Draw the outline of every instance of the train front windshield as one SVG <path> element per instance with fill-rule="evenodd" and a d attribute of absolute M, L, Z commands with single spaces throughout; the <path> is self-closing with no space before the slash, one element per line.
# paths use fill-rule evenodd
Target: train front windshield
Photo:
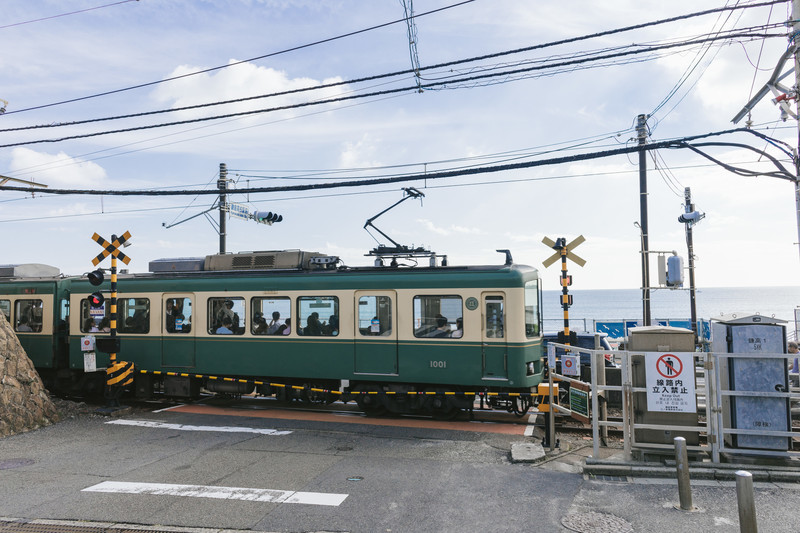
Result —
<path fill-rule="evenodd" d="M 541 321 L 539 302 L 539 284 L 537 279 L 526 282 L 524 292 L 525 318 L 525 331 L 528 338 L 539 336 L 541 331 L 540 325 Z"/>

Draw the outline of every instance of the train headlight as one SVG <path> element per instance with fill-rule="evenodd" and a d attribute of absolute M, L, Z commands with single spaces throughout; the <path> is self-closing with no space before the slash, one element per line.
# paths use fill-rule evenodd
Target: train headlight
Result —
<path fill-rule="evenodd" d="M 533 362 L 529 362 L 525 364 L 527 369 L 526 375 L 530 376 L 535 374 L 535 363 Z"/>

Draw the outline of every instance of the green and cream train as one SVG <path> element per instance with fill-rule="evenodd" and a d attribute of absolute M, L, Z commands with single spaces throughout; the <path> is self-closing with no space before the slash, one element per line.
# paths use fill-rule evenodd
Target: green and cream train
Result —
<path fill-rule="evenodd" d="M 118 275 L 117 332 L 121 347 L 116 358 L 134 363 L 136 396 L 146 397 L 158 391 L 171 396 L 195 397 L 203 389 L 216 393 L 276 395 L 281 398 L 325 402 L 354 399 L 367 411 L 426 412 L 443 415 L 471 407 L 475 394 L 486 393 L 493 404 L 519 412 L 526 411 L 543 376 L 539 280 L 536 269 L 508 262 L 495 266 L 438 266 L 422 267 L 375 266 L 351 268 L 340 266 L 337 259 L 311 252 L 285 251 L 213 255 L 195 259 L 158 260 L 150 263 L 150 273 Z M 109 336 L 109 301 L 94 309 L 87 298 L 97 290 L 86 277 L 62 277 L 55 268 L 42 265 L 0 266 L 0 308 L 48 386 L 61 391 L 103 390 L 108 354 L 90 351 L 96 340 Z"/>

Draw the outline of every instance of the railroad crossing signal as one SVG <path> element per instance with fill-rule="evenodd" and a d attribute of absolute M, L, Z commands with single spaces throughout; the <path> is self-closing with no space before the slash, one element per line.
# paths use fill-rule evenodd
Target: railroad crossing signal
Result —
<path fill-rule="evenodd" d="M 133 363 L 122 361 L 117 361 L 117 353 L 120 349 L 121 342 L 117 335 L 117 258 L 128 265 L 131 259 L 118 249 L 132 236 L 127 230 L 120 238 L 113 234 L 111 244 L 95 232 L 91 238 L 105 249 L 91 261 L 95 267 L 107 257 L 111 255 L 111 286 L 109 315 L 110 323 L 110 337 L 98 339 L 96 344 L 99 350 L 109 353 L 109 363 L 106 369 L 106 393 L 107 407 L 111 409 L 119 407 L 119 397 L 122 392 L 122 387 L 131 385 L 133 381 Z M 100 290 L 89 297 L 90 306 L 97 308 L 103 306 L 105 298 Z M 91 284 L 97 286 L 104 282 L 103 270 L 99 269 L 97 271 L 90 273 L 88 277 Z"/>
<path fill-rule="evenodd" d="M 103 260 L 110 255 L 122 261 L 127 265 L 131 259 L 118 249 L 122 245 L 131 237 L 130 233 L 127 230 L 122 236 L 117 238 L 111 243 L 102 238 L 99 234 L 95 233 L 93 234 L 92 239 L 105 249 L 96 257 L 92 261 L 93 265 L 96 266 Z"/>
<path fill-rule="evenodd" d="M 580 235 L 568 244 L 565 244 L 565 238 L 559 238 L 556 242 L 546 236 L 542 242 L 549 247 L 558 251 L 543 262 L 544 268 L 548 267 L 557 261 L 561 257 L 563 248 L 566 248 L 566 257 L 580 266 L 584 266 L 586 261 L 572 252 L 574 249 L 585 241 L 584 237 Z"/>

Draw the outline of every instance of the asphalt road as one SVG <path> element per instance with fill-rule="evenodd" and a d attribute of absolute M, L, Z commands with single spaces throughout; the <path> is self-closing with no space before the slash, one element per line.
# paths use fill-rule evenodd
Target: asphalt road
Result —
<path fill-rule="evenodd" d="M 510 462 L 510 448 L 514 442 L 532 442 L 520 432 L 494 431 L 487 424 L 464 422 L 445 430 L 439 421 L 378 422 L 351 414 L 303 415 L 271 410 L 235 411 L 206 408 L 178 408 L 167 410 L 139 410 L 119 418 L 83 417 L 0 440 L 0 517 L 28 520 L 40 519 L 261 531 L 427 532 L 432 531 L 550 532 L 569 531 L 562 524 L 563 516 L 584 517 L 600 525 L 607 519 L 610 528 L 577 531 L 739 532 L 734 484 L 730 483 L 696 483 L 694 500 L 699 510 L 690 514 L 675 509 L 678 488 L 673 480 L 584 479 L 566 459 L 537 466 Z M 800 485 L 757 484 L 756 503 L 761 531 L 800 531 L 796 510 L 800 504 Z"/>

